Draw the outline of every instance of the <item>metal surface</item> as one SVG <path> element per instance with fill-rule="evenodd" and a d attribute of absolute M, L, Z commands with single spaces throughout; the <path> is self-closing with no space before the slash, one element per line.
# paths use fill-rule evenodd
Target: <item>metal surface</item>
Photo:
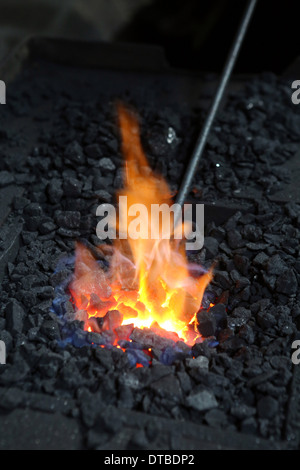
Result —
<path fill-rule="evenodd" d="M 212 104 L 201 132 L 196 143 L 196 145 L 185 174 L 176 200 L 176 203 L 182 206 L 190 189 L 192 181 L 206 144 L 208 135 L 215 117 L 218 110 L 235 63 L 248 27 L 251 18 L 256 4 L 257 0 L 250 0 L 248 3 L 238 31 L 230 51 L 222 73 L 219 85 Z M 175 225 L 176 225 L 181 214 L 181 210 L 178 209 L 175 215 Z"/>

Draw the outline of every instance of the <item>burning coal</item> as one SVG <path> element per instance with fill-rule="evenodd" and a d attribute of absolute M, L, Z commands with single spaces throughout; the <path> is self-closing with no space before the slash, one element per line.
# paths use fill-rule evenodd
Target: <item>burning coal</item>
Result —
<path fill-rule="evenodd" d="M 151 237 L 151 227 L 153 223 L 151 219 L 151 205 L 155 204 L 160 205 L 164 204 L 170 207 L 173 203 L 169 187 L 162 177 L 154 174 L 149 166 L 141 144 L 138 121 L 135 115 L 120 105 L 118 112 L 122 143 L 122 149 L 126 164 L 126 179 L 124 189 L 120 191 L 119 196 L 126 197 L 127 205 L 120 205 L 116 230 L 122 230 L 123 236 L 114 241 L 114 246 L 101 244 L 97 249 L 99 254 L 110 262 L 107 270 L 101 267 L 92 253 L 82 244 L 77 243 L 74 278 L 69 287 L 77 309 L 77 317 L 85 320 L 85 328 L 90 331 L 97 329 L 95 319 L 106 318 L 107 312 L 114 311 L 108 318 L 114 318 L 112 328 L 122 325 L 133 325 L 140 328 L 150 328 L 167 335 L 167 331 L 176 333 L 179 337 L 190 343 L 196 339 L 194 334 L 190 340 L 191 325 L 200 308 L 204 292 L 212 277 L 212 271 L 205 272 L 201 267 L 189 266 L 183 242 L 176 237 L 176 229 L 166 237 L 166 232 L 163 218 L 156 218 L 155 238 Z M 129 234 L 129 225 L 136 223 L 136 232 L 141 235 L 133 238 Z M 135 206 L 141 204 L 148 209 L 136 218 Z M 148 238 L 144 233 L 146 226 L 148 231 Z M 87 312 L 86 318 L 81 312 Z"/>

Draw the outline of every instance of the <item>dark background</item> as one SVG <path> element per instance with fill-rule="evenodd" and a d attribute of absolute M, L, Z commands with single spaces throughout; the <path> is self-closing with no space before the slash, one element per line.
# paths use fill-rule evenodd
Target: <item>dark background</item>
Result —
<path fill-rule="evenodd" d="M 243 0 L 25 0 L 0 0 L 0 58 L 4 57 L 18 42 L 29 35 L 39 34 L 89 40 L 119 41 L 140 43 L 157 44 L 162 46 L 171 65 L 181 68 L 201 70 L 220 71 L 237 27 L 242 12 L 247 2 Z M 236 68 L 237 72 L 256 72 L 270 70 L 281 74 L 300 53 L 299 27 L 300 17 L 300 2 L 296 0 L 275 1 L 267 0 L 258 0 L 258 4 Z"/>

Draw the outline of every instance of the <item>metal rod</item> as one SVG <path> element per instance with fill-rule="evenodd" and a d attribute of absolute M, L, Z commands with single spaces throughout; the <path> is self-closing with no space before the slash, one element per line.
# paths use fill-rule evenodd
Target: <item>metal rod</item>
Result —
<path fill-rule="evenodd" d="M 222 99 L 238 55 L 257 1 L 258 0 L 249 0 L 239 27 L 237 34 L 233 43 L 222 72 L 218 88 L 211 106 L 200 134 L 198 138 L 192 155 L 187 168 L 183 179 L 175 202 L 180 205 L 175 213 L 175 227 L 177 224 L 179 215 L 181 218 L 181 208 L 183 205 L 190 188 L 196 170 L 206 144 L 208 135 Z"/>

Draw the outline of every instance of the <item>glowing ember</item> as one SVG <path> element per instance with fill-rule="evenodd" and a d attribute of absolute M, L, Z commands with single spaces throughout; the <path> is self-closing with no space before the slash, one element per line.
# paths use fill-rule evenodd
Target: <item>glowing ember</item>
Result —
<path fill-rule="evenodd" d="M 103 317 L 110 310 L 119 311 L 122 319 L 116 317 L 116 321 L 121 321 L 122 325 L 132 324 L 140 328 L 152 328 L 156 333 L 168 336 L 167 331 L 176 333 L 188 343 L 194 342 L 195 334 L 191 340 L 189 324 L 193 321 L 195 315 L 201 306 L 202 298 L 206 287 L 212 278 L 211 270 L 197 278 L 190 274 L 183 243 L 170 237 L 164 238 L 163 220 L 159 220 L 156 228 L 159 235 L 156 240 L 151 238 L 151 205 L 155 204 L 171 206 L 173 203 L 168 185 L 161 177 L 154 175 L 148 164 L 141 145 L 138 122 L 134 114 L 120 105 L 118 109 L 122 141 L 122 148 L 126 163 L 126 180 L 124 189 L 118 195 L 127 197 L 127 208 L 119 206 L 118 229 L 127 232 L 127 239 L 115 240 L 114 246 L 99 245 L 98 250 L 110 261 L 108 270 L 104 271 L 88 249 L 81 244 L 77 244 L 74 279 L 69 287 L 77 309 L 77 319 L 85 310 L 89 317 Z M 129 238 L 128 226 L 135 220 L 128 209 L 137 203 L 145 205 L 147 211 L 139 216 L 139 227 L 140 233 L 145 226 L 149 228 L 148 237 Z M 86 320 L 86 330 L 92 330 L 91 322 Z M 163 333 L 161 329 L 168 330 Z"/>

